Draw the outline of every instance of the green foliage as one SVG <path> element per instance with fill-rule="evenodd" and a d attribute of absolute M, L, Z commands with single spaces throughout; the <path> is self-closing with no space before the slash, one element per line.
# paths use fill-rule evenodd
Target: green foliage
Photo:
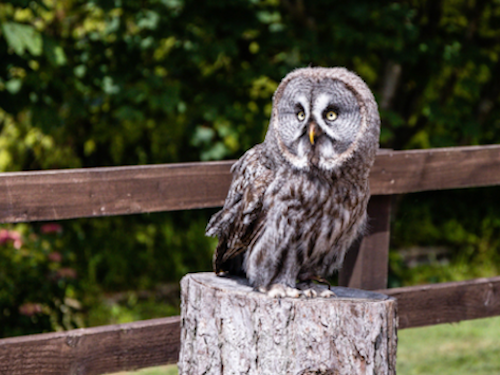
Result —
<path fill-rule="evenodd" d="M 180 315 L 180 300 L 177 298 L 169 300 L 162 300 L 154 297 L 150 297 L 144 300 L 138 299 L 138 293 L 134 291 L 128 292 L 126 301 L 105 301 L 105 303 L 97 303 L 90 305 L 86 314 L 87 318 L 87 324 L 91 326 L 126 323 L 159 317 L 171 316 L 176 315 Z"/>
<path fill-rule="evenodd" d="M 62 227 L 58 224 L 46 224 L 38 228 L 22 224 L 6 229 L 0 229 L 0 305 L 2 309 L 0 313 L 0 336 L 7 336 L 55 330 L 71 329 L 83 326 L 83 318 L 81 312 L 82 306 L 78 298 L 81 286 L 77 283 L 78 273 L 74 268 L 75 264 L 74 253 L 70 251 L 63 245 L 62 236 Z"/>
<path fill-rule="evenodd" d="M 384 125 L 382 146 L 397 148 L 489 143 L 499 138 L 498 87 L 493 82 L 499 67 L 499 31 L 490 26 L 500 19 L 498 0 L 491 2 L 446 1 L 441 3 L 408 1 L 400 2 L 366 1 L 340 7 L 325 1 L 310 2 L 304 7 L 300 2 L 256 1 L 216 2 L 166 1 L 151 0 L 146 2 L 94 1 L 59 2 L 37 0 L 25 4 L 8 3 L 0 6 L 1 33 L 0 98 L 3 109 L 17 125 L 21 113 L 28 118 L 27 122 L 52 140 L 55 149 L 64 149 L 67 157 L 49 160 L 39 154 L 12 164 L 10 169 L 136 164 L 235 157 L 262 139 L 270 112 L 270 97 L 280 79 L 293 68 L 308 65 L 343 65 L 355 70 L 371 85 L 380 101 Z M 388 88 L 390 79 L 396 80 L 393 92 Z"/>
<path fill-rule="evenodd" d="M 17 55 L 23 56 L 26 50 L 34 56 L 40 56 L 42 51 L 42 39 L 41 35 L 33 26 L 12 22 L 6 22 L 2 24 L 2 30 L 8 46 L 14 50 Z M 10 93 L 17 93 L 17 91 L 13 92 Z"/>
<path fill-rule="evenodd" d="M 78 270 L 93 284 L 97 284 L 108 291 L 147 289 L 154 287 L 156 282 L 168 282 L 177 281 L 185 274 L 191 270 L 207 271 L 211 269 L 211 255 L 215 240 L 204 237 L 207 214 L 199 210 L 197 215 L 190 212 L 181 212 L 133 216 L 73 220 L 65 222 L 66 233 L 65 244 L 73 250 L 77 256 Z"/>
<path fill-rule="evenodd" d="M 414 267 L 408 267 L 403 260 L 401 253 L 393 251 L 390 258 L 390 282 L 392 286 L 409 285 L 464 280 L 476 277 L 490 277 L 500 274 L 500 237 L 500 219 L 497 214 L 500 206 L 500 196 L 498 187 L 449 191 L 429 192 L 405 195 L 398 200 L 395 207 L 397 220 L 393 224 L 391 235 L 391 245 L 394 249 L 407 248 L 413 246 L 442 246 L 450 250 L 445 262 L 430 258 L 427 262 Z"/>
<path fill-rule="evenodd" d="M 0 3 L 0 171 L 146 164 L 236 158 L 264 137 L 271 110 L 271 95 L 284 75 L 295 68 L 309 65 L 345 66 L 359 73 L 374 91 L 382 114 L 381 146 L 397 149 L 500 143 L 500 88 L 495 79 L 500 73 L 500 30 L 494 26 L 500 21 L 500 0 L 486 1 L 447 0 L 439 2 L 429 0 L 389 2 L 378 0 L 337 3 L 324 0 L 310 1 L 244 0 L 232 1 L 148 0 L 139 2 L 119 0 L 82 0 L 58 2 L 54 0 L 22 0 Z M 78 273 L 72 292 L 86 314 L 99 310 L 99 295 L 105 291 L 151 289 L 158 283 L 177 281 L 185 272 L 209 269 L 214 242 L 202 235 L 211 210 L 63 222 L 64 231 L 58 238 L 75 260 L 71 265 Z M 427 196 L 424 205 L 401 201 L 398 215 L 413 215 L 411 220 L 404 216 L 396 217 L 394 246 L 401 247 L 412 241 L 423 245 L 440 244 L 456 248 L 453 258 L 460 275 L 479 272 L 483 264 L 488 274 L 498 271 L 491 263 L 496 260 L 499 200 L 462 200 L 456 205 L 457 195 Z M 393 255 L 392 276 L 398 283 L 423 282 L 437 272 L 434 268 L 419 280 Z M 32 300 L 20 299 L 8 302 L 12 312 L 26 301 L 54 307 L 54 299 L 64 300 L 67 286 Z M 53 323 L 34 325 L 12 320 L 10 324 L 41 330 L 57 328 Z M 1 247 L 0 265 L 12 264 L 15 252 Z M 21 250 L 34 256 L 38 248 L 26 239 Z M 42 257 L 34 268 L 42 280 L 47 263 Z M 24 236 L 36 231 L 37 225 L 21 227 Z M 9 279 L 23 280 L 22 268 Z M 474 271 L 459 265 L 474 264 Z M 482 204 L 492 209 L 483 213 Z"/>
<path fill-rule="evenodd" d="M 0 229 L 0 306 L 0 336 L 4 336 L 74 328 L 82 326 L 119 323 L 179 313 L 179 301 L 175 291 L 167 300 L 157 300 L 154 296 L 140 301 L 134 291 L 143 290 L 154 290 L 158 283 L 176 283 L 183 275 L 192 270 L 207 271 L 211 270 L 211 256 L 215 242 L 203 236 L 207 214 L 200 210 L 198 217 L 189 212 L 92 219 L 71 220 L 55 224 L 6 226 L 10 229 Z M 125 303 L 105 303 L 102 297 L 103 292 L 116 292 L 123 290 L 132 290 Z M 124 227 L 129 234 L 124 236 Z"/>

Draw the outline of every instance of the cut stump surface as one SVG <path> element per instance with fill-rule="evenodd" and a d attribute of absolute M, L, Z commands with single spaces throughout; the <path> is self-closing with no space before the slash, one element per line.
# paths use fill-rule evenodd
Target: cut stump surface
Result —
<path fill-rule="evenodd" d="M 342 287 L 332 288 L 337 298 L 287 298 L 277 299 L 253 290 L 245 279 L 233 277 L 219 277 L 212 273 L 187 274 L 181 282 L 182 305 L 181 326 L 181 347 L 179 363 L 179 375 L 215 374 L 295 375 L 318 374 L 355 375 L 367 374 L 390 375 L 395 374 L 397 335 L 396 299 L 378 293 Z"/>

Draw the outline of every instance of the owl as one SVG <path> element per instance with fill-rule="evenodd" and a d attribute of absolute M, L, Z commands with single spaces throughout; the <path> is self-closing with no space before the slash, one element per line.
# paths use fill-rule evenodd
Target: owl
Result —
<path fill-rule="evenodd" d="M 316 68 L 300 68 L 288 74 L 281 82 L 274 94 L 271 118 L 264 142 L 248 150 L 231 168 L 233 179 L 223 208 L 210 219 L 205 233 L 209 236 L 218 236 L 218 243 L 214 256 L 214 271 L 218 274 L 244 275 L 255 289 L 274 297 L 329 297 L 334 293 L 320 287 L 311 281 L 326 278 L 341 267 L 347 249 L 365 231 L 369 196 L 369 173 L 378 148 L 380 121 L 377 105 L 369 88 L 359 76 L 343 68 Z"/>

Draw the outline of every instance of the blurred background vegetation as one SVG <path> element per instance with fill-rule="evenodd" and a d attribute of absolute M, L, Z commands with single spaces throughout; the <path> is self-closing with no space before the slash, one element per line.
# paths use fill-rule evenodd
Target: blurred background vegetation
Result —
<path fill-rule="evenodd" d="M 237 158 L 264 137 L 271 109 L 271 96 L 282 77 L 295 68 L 306 66 L 345 66 L 361 75 L 376 94 L 382 118 L 381 147 L 403 149 L 500 143 L 500 28 L 500 0 L 432 0 L 398 1 L 364 0 L 349 2 L 286 0 L 209 0 L 205 1 L 179 0 L 32 0 L 0 2 L 0 172 L 9 171 L 148 164 Z M 204 237 L 204 227 L 213 210 L 192 211 L 0 226 L 0 337 L 141 319 L 178 313 L 178 281 L 185 273 L 210 269 L 214 240 Z M 395 198 L 390 261 L 390 286 L 396 286 L 500 275 L 500 189 L 486 188 L 413 194 Z"/>

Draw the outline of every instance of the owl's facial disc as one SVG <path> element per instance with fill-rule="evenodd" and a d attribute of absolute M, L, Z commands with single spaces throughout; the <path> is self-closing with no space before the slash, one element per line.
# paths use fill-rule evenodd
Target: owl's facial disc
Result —
<path fill-rule="evenodd" d="M 317 121 L 319 128 L 324 132 L 325 136 L 318 140 L 318 146 L 314 153 L 317 158 L 310 161 L 319 159 L 318 166 L 322 169 L 331 169 L 338 159 L 348 151 L 350 146 L 356 139 L 361 128 L 362 118 L 360 107 L 357 99 L 353 92 L 341 81 L 329 79 L 322 79 L 315 87 L 312 94 L 312 114 Z"/>
<path fill-rule="evenodd" d="M 276 136 L 281 153 L 292 165 L 299 169 L 307 169 L 308 161 L 307 161 L 305 145 L 301 140 L 306 133 L 306 130 L 311 118 L 311 96 L 313 88 L 313 81 L 305 77 L 297 77 L 289 82 L 285 88 L 278 102 L 276 103 L 278 112 L 276 126 L 275 125 Z"/>
<path fill-rule="evenodd" d="M 279 122 L 276 129 L 279 144 L 283 154 L 297 169 L 308 169 L 313 166 L 328 170 L 334 167 L 338 158 L 347 151 L 356 138 L 361 126 L 362 118 L 359 104 L 355 95 L 343 82 L 329 78 L 324 78 L 319 80 L 303 77 L 297 77 L 289 82 L 283 92 L 278 104 L 278 110 Z"/>

